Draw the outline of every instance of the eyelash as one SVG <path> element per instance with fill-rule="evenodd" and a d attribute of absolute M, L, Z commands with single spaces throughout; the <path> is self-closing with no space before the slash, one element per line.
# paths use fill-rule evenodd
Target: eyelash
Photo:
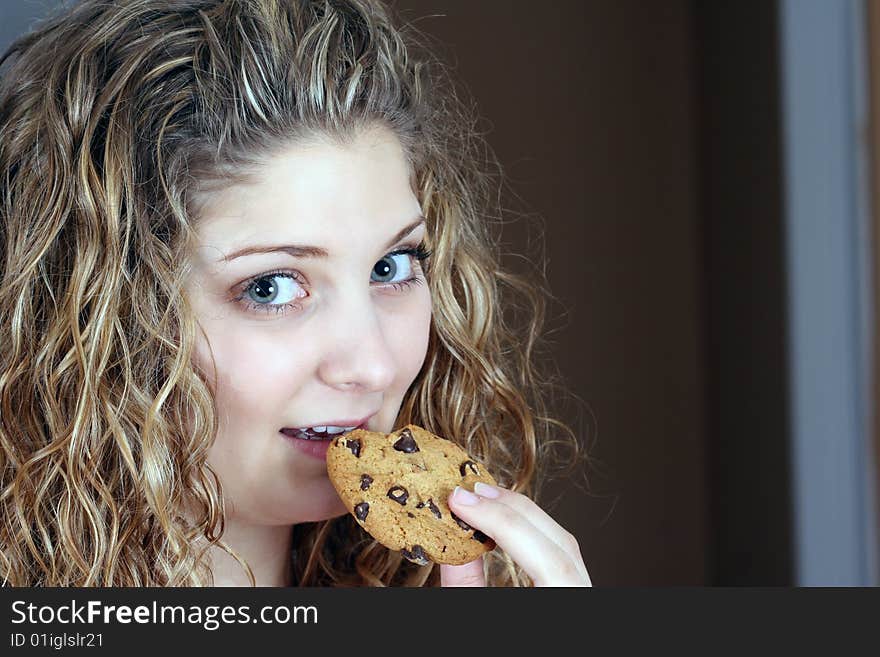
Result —
<path fill-rule="evenodd" d="M 259 280 L 276 277 L 289 278 L 294 280 L 302 286 L 305 282 L 299 273 L 281 270 L 277 270 L 257 275 L 250 279 L 241 286 L 239 295 L 233 300 L 245 306 L 248 312 L 263 313 L 274 312 L 281 315 L 301 309 L 302 305 L 298 303 L 276 304 L 260 304 L 248 301 L 245 297 L 249 289 Z M 404 247 L 387 253 L 384 257 L 399 255 L 409 255 L 421 264 L 430 257 L 431 251 L 426 249 L 424 243 L 414 246 Z M 415 272 L 411 278 L 386 285 L 391 287 L 398 291 L 404 291 L 414 285 L 420 285 L 425 281 Z"/>

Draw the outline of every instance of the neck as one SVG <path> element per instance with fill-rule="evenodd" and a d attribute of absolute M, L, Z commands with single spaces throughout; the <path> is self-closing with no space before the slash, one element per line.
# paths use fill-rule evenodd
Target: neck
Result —
<path fill-rule="evenodd" d="M 230 521 L 226 526 L 223 535 L 223 541 L 239 555 L 251 568 L 257 586 L 274 587 L 288 586 L 290 582 L 290 555 L 292 526 L 263 526 Z M 238 561 L 221 548 L 215 546 L 210 549 L 214 586 L 250 586 L 250 580 Z"/>

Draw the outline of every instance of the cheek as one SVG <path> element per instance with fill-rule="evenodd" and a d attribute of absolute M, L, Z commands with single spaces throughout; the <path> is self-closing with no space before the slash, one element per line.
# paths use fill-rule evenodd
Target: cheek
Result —
<path fill-rule="evenodd" d="M 223 424 L 259 421 L 261 417 L 270 418 L 275 414 L 280 403 L 299 387 L 303 372 L 307 371 L 305 363 L 309 355 L 300 349 L 283 348 L 283 342 L 260 335 L 251 328 L 243 327 L 238 330 L 231 321 L 222 326 L 204 326 L 212 348 L 217 379 L 214 391 Z M 210 382 L 214 371 L 209 349 L 201 336 L 196 354 L 197 364 Z"/>
<path fill-rule="evenodd" d="M 418 374 L 424 362 L 429 342 L 429 335 L 432 313 L 431 298 L 428 290 L 424 287 L 413 301 L 412 307 L 408 309 L 405 321 L 396 321 L 390 341 L 395 347 L 399 372 L 399 379 L 404 388 L 408 388 L 412 381 Z"/>

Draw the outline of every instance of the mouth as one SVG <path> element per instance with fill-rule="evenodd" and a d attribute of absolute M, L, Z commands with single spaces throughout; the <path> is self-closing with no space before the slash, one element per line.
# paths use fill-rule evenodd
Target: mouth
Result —
<path fill-rule="evenodd" d="M 315 441 L 329 441 L 336 437 L 357 429 L 367 429 L 367 421 L 373 416 L 369 416 L 364 419 L 327 422 L 310 426 L 294 427 L 284 427 L 279 432 L 288 437 L 302 440 Z"/>

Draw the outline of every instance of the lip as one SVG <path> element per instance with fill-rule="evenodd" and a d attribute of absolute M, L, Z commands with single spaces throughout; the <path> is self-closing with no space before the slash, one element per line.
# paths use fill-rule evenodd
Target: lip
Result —
<path fill-rule="evenodd" d="M 282 433 L 285 429 L 297 429 L 309 427 L 320 426 L 353 427 L 360 429 L 365 429 L 368 421 L 377 413 L 373 413 L 373 414 L 357 419 L 336 420 L 326 421 L 322 420 L 317 422 L 299 426 L 297 427 L 284 427 L 281 429 Z"/>
<path fill-rule="evenodd" d="M 301 439 L 291 433 L 285 433 L 286 429 L 293 430 L 293 427 L 285 427 L 278 432 L 286 438 L 289 444 L 301 453 L 317 461 L 325 461 L 328 450 L 331 443 L 332 439 L 312 440 Z M 339 424 L 328 422 L 324 425 L 320 424 L 306 426 L 324 426 L 328 425 L 349 427 L 347 426 L 353 426 L 357 429 L 367 429 L 367 423 L 376 413 L 358 420 L 333 421 Z M 343 435 L 347 432 L 344 432 L 338 435 Z"/>

